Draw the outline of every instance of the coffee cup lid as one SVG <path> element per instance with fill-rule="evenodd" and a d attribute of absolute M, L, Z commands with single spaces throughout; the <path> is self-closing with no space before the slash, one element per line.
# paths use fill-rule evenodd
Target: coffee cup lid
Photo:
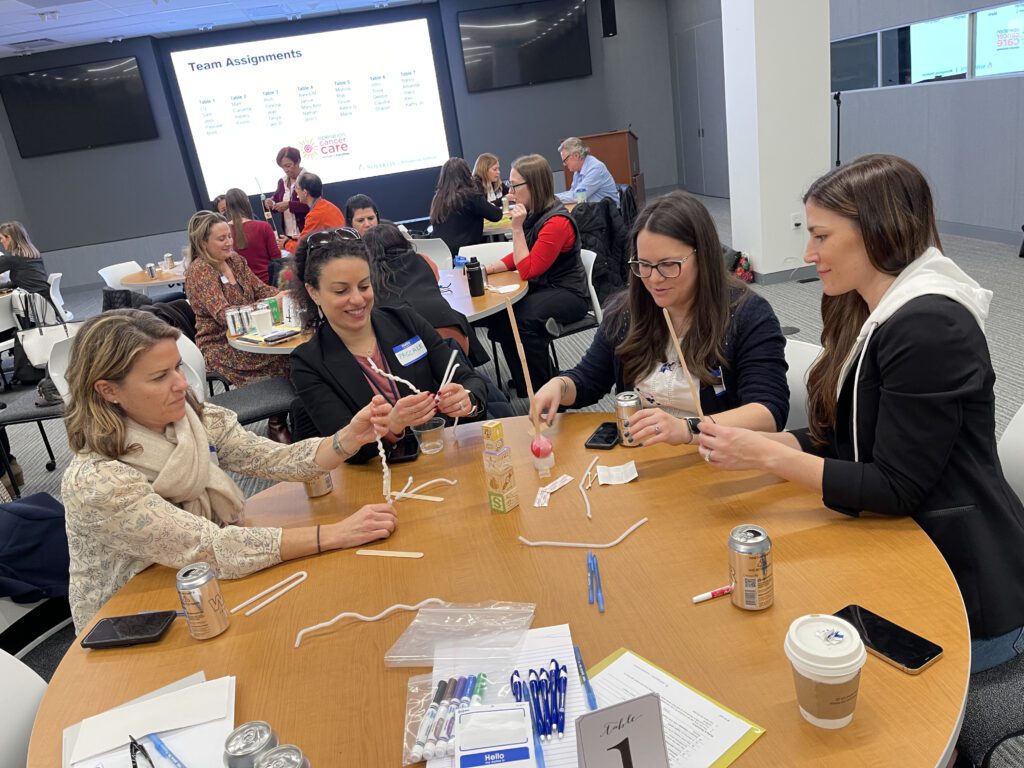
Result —
<path fill-rule="evenodd" d="M 819 614 L 810 614 L 798 618 L 792 622 L 785 640 L 785 651 L 791 662 L 801 665 L 823 676 L 836 677 L 851 674 L 862 666 L 866 658 L 866 651 L 858 632 L 852 624 L 835 616 Z"/>

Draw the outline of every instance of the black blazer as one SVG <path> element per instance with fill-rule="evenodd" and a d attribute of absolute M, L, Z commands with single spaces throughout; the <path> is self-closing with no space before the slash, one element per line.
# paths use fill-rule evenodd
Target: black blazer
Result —
<path fill-rule="evenodd" d="M 996 637 L 1024 625 L 1024 569 L 1020 566 L 1024 545 L 1024 509 L 1005 479 L 996 451 L 993 386 L 995 378 L 984 333 L 968 310 L 950 298 L 928 294 L 909 301 L 873 332 L 856 382 L 856 362 L 844 381 L 837 405 L 837 422 L 828 445 L 814 446 L 805 430 L 793 432 L 805 450 L 824 456 L 823 501 L 831 509 L 855 516 L 864 511 L 913 517 L 945 557 L 963 595 L 973 639 Z M 861 460 L 853 461 L 853 386 L 857 387 L 857 438 Z"/>
<path fill-rule="evenodd" d="M 469 194 L 460 210 L 453 212 L 444 222 L 432 221 L 433 227 L 432 236 L 443 240 L 448 246 L 453 255 L 457 255 L 461 246 L 477 244 L 483 242 L 483 224 L 484 218 L 495 223 L 503 217 L 501 206 L 489 203 L 481 191 L 474 191 Z"/>
<path fill-rule="evenodd" d="M 354 414 L 370 402 L 374 393 L 359 364 L 328 323 L 323 323 L 311 339 L 294 350 L 291 355 L 291 378 L 297 393 L 320 435 L 327 436 L 349 423 Z M 395 307 L 374 307 L 371 319 L 380 350 L 392 373 L 410 381 L 422 391 L 436 391 L 451 356 L 451 349 L 427 321 L 410 309 Z M 486 382 L 475 370 L 460 366 L 452 379 L 471 393 L 480 411 L 476 418 L 483 418 L 486 401 Z M 418 335 L 427 349 L 427 355 L 405 367 L 398 360 L 392 348 Z M 362 447 L 348 462 L 364 463 L 378 454 L 374 443 Z M 405 385 L 396 384 L 401 398 L 411 393 Z"/>

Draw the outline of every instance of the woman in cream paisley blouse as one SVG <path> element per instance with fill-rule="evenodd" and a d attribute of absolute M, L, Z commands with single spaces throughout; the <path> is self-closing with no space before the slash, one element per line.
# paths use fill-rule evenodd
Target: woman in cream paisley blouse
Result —
<path fill-rule="evenodd" d="M 272 480 L 309 481 L 336 467 L 385 429 L 390 406 L 380 397 L 354 415 L 350 423 L 330 437 L 309 439 L 292 445 L 281 445 L 243 430 L 232 412 L 212 405 L 200 405 L 187 387 L 176 343 L 179 331 L 151 315 L 135 310 L 117 310 L 94 317 L 81 328 L 75 340 L 67 377 L 71 395 L 66 417 L 69 442 L 75 454 L 63 478 L 62 489 L 70 553 L 70 600 L 76 631 L 81 631 L 105 602 L 134 575 L 155 562 L 175 569 L 197 561 L 209 561 L 223 578 L 237 578 L 290 559 L 358 545 L 389 536 L 397 522 L 393 509 L 387 504 L 368 504 L 340 521 L 322 526 L 282 529 L 244 527 L 244 497 L 224 469 Z"/>

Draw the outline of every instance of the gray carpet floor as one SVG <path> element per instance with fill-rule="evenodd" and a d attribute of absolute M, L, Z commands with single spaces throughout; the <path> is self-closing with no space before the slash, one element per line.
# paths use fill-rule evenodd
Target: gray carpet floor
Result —
<path fill-rule="evenodd" d="M 1010 246 L 962 237 L 944 236 L 944 251 L 981 285 L 995 292 L 986 331 L 993 365 L 996 375 L 996 432 L 999 436 L 1024 401 L 1024 368 L 1021 364 L 1021 332 L 1024 327 L 1024 259 L 1018 258 L 1016 249 Z M 47 458 L 35 424 L 19 425 L 8 429 L 12 447 L 26 473 L 23 495 L 44 491 L 60 499 L 60 477 L 70 458 L 62 421 L 48 421 L 45 427 L 56 457 L 56 471 L 48 472 L 45 467 Z M 817 343 L 821 332 L 820 305 L 821 293 L 820 282 L 792 282 L 754 286 L 772 305 L 782 325 L 798 328 L 793 338 Z M 25 660 L 47 680 L 73 638 L 69 630 L 64 630 L 34 650 Z M 101 288 L 64 290 L 65 303 L 78 319 L 84 319 L 100 312 Z M 593 330 L 556 341 L 557 354 L 562 367 L 571 367 L 581 358 L 593 338 Z M 717 198 L 701 198 L 716 220 L 723 242 L 731 244 L 729 201 Z M 238 477 L 239 484 L 247 497 L 269 486 L 263 481 Z M 609 396 L 587 410 L 608 412 L 614 408 Z M 512 403 L 518 413 L 525 414 L 528 408 L 527 400 L 519 399 Z M 492 362 L 482 368 L 497 382 Z M 265 433 L 265 424 L 257 424 L 253 431 Z M 0 401 L 11 396 L 0 392 Z"/>

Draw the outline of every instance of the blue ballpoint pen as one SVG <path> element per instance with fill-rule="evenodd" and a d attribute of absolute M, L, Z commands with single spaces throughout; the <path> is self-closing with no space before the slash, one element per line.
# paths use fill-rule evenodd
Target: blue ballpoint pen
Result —
<path fill-rule="evenodd" d="M 574 653 L 577 666 L 578 674 L 584 687 L 587 698 L 589 709 L 593 711 L 598 708 L 597 700 L 592 687 L 578 646 L 574 646 Z"/>
<path fill-rule="evenodd" d="M 596 598 L 599 612 L 604 613 L 605 609 L 605 605 L 597 556 L 593 555 L 594 571 L 594 578 L 595 582 Z"/>
<path fill-rule="evenodd" d="M 538 676 L 539 678 L 538 685 L 543 714 L 543 734 L 546 739 L 551 740 L 553 729 L 553 719 L 554 711 L 551 706 L 551 698 L 552 684 L 547 669 L 541 669 Z"/>
<path fill-rule="evenodd" d="M 560 739 L 563 738 L 565 730 L 565 711 L 567 691 L 567 668 L 564 664 L 560 670 L 560 674 L 558 684 L 558 689 L 556 693 L 557 701 L 558 725 L 558 735 Z"/>
<path fill-rule="evenodd" d="M 530 698 L 534 708 L 537 730 L 539 736 L 542 742 L 544 740 L 546 729 L 546 722 L 541 701 L 540 678 L 532 668 L 528 673 Z"/>
<path fill-rule="evenodd" d="M 588 551 L 587 556 L 587 573 L 588 595 L 588 604 L 593 604 L 595 600 L 594 583 L 593 557 L 592 553 Z"/>
<path fill-rule="evenodd" d="M 557 713 L 558 709 L 557 702 L 557 694 L 559 681 L 560 665 L 556 659 L 551 659 L 549 666 L 549 681 L 550 687 L 549 698 L 550 696 L 549 704 L 550 710 L 553 714 L 552 721 L 552 732 L 556 729 L 557 723 Z"/>
<path fill-rule="evenodd" d="M 533 699 L 526 690 L 519 674 L 518 670 L 515 670 L 510 679 L 513 695 L 518 703 L 526 701 L 531 719 L 531 730 L 533 735 L 534 751 L 538 768 L 545 768 L 545 763 L 539 735 L 538 724 L 538 719 L 533 707 Z"/>
<path fill-rule="evenodd" d="M 158 753 L 172 764 L 176 768 L 186 768 L 185 764 L 181 762 L 179 758 L 170 750 L 162 739 L 156 733 L 147 734 L 147 737 L 151 742 Z"/>

